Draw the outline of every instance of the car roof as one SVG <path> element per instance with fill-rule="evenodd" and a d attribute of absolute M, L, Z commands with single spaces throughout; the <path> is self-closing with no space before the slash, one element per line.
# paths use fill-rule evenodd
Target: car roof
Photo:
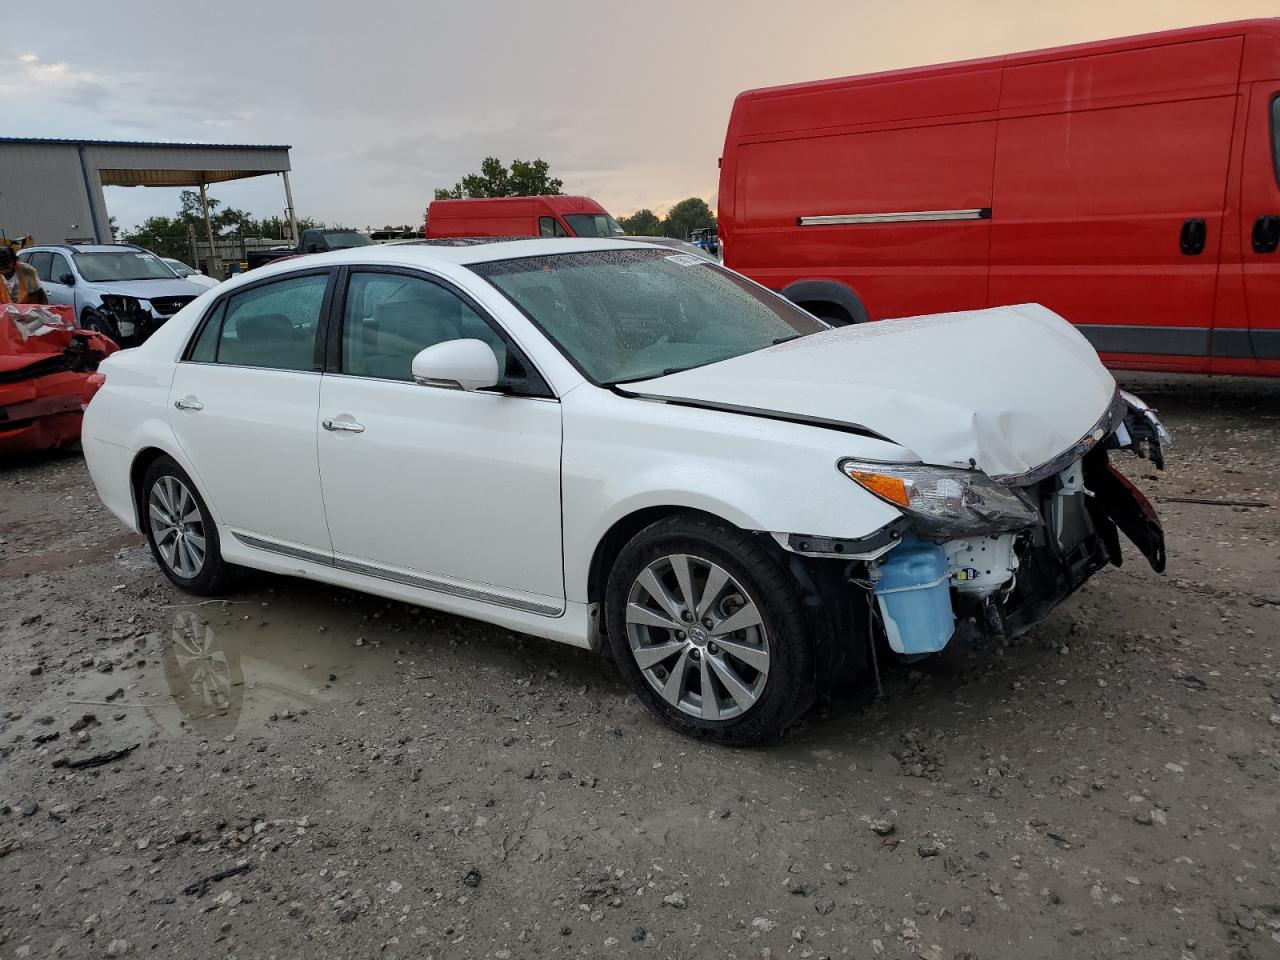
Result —
<path fill-rule="evenodd" d="M 501 238 L 478 237 L 411 240 L 396 243 L 356 247 L 291 259 L 281 264 L 282 268 L 302 269 L 321 264 L 374 263 L 416 263 L 426 266 L 442 262 L 463 266 L 517 258 L 609 250 L 633 250 L 640 244 L 621 240 L 574 238 Z"/>
<path fill-rule="evenodd" d="M 129 251 L 142 252 L 150 252 L 132 244 L 55 244 L 36 244 L 20 252 L 26 252 L 36 250 L 54 250 L 62 252 L 85 252 L 89 253 Z"/>

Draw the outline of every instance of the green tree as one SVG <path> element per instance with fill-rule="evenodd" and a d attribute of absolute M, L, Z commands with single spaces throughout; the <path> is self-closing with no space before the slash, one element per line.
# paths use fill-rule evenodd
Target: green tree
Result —
<path fill-rule="evenodd" d="M 434 192 L 435 199 L 468 199 L 513 196 L 560 195 L 563 182 L 560 178 L 549 177 L 549 163 L 540 159 L 529 161 L 514 159 L 509 169 L 496 157 L 485 157 L 478 172 L 465 176 L 451 188 L 437 188 Z"/>
<path fill-rule="evenodd" d="M 619 223 L 627 234 L 634 236 L 661 236 L 663 228 L 662 220 L 649 208 L 644 208 L 628 216 L 619 218 Z"/>
<path fill-rule="evenodd" d="M 714 226 L 716 222 L 714 215 L 707 203 L 699 197 L 691 197 L 677 203 L 670 208 L 662 225 L 664 235 L 686 240 L 692 230 L 703 227 Z"/>
<path fill-rule="evenodd" d="M 197 191 L 185 190 L 179 194 L 179 209 L 174 217 L 152 216 L 130 230 L 114 231 L 123 241 L 137 244 L 162 255 L 188 261 L 191 256 L 191 238 L 193 233 L 197 243 L 205 244 L 205 230 L 202 207 Z M 221 202 L 210 196 L 210 220 L 216 237 L 259 237 L 283 240 L 288 234 L 288 223 L 283 217 L 275 216 L 259 219 L 244 211 L 223 206 Z M 297 224 L 299 232 L 314 228 L 323 228 L 327 224 L 308 217 L 298 217 Z"/>

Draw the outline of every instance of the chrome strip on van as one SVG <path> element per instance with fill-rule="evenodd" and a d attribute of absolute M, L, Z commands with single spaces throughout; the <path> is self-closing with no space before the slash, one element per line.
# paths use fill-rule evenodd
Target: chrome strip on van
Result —
<path fill-rule="evenodd" d="M 837 215 L 801 216 L 796 219 L 799 226 L 815 226 L 936 221 L 957 221 L 990 219 L 992 214 L 991 207 L 981 208 L 848 214 Z"/>
<path fill-rule="evenodd" d="M 562 607 L 545 604 L 416 575 L 403 573 L 371 564 L 339 558 L 317 551 L 277 543 L 233 530 L 233 535 L 243 544 L 252 548 L 336 568 L 341 570 L 461 598 L 546 616 L 561 616 L 564 611 Z"/>

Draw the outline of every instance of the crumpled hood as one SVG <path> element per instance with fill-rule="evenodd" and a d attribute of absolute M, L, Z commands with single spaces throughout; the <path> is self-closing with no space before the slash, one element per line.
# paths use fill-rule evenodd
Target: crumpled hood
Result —
<path fill-rule="evenodd" d="M 925 463 L 965 467 L 972 461 L 990 476 L 1017 475 L 1039 466 L 1079 441 L 1105 413 L 1117 386 L 1088 341 L 1061 317 L 1037 303 L 908 318 L 833 329 L 714 364 L 626 386 L 639 395 L 860 426 L 911 450 Z"/>
<path fill-rule="evenodd" d="M 188 296 L 195 297 L 205 292 L 203 288 L 179 277 L 171 280 L 165 279 L 103 282 L 91 284 L 99 295 L 124 295 L 146 300 L 158 297 Z"/>

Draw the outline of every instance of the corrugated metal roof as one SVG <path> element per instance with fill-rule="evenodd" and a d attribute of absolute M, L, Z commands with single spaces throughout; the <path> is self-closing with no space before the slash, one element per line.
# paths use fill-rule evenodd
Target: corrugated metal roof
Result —
<path fill-rule="evenodd" d="M 214 144 L 189 141 L 141 141 L 46 138 L 0 137 L 0 143 L 52 144 L 82 146 L 110 146 L 166 148 L 179 147 L 207 149 L 279 150 L 292 150 L 291 145 L 237 144 Z"/>

